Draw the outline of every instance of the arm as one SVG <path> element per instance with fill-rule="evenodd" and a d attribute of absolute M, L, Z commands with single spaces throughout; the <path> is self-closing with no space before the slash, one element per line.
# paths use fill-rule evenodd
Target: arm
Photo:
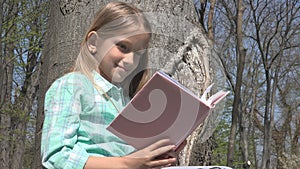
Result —
<path fill-rule="evenodd" d="M 43 165 L 47 168 L 83 168 L 84 165 L 89 156 L 89 155 L 77 142 L 77 131 L 80 125 L 79 115 L 81 111 L 80 95 L 80 83 L 72 78 L 69 77 L 55 81 L 46 94 L 45 101 L 45 118 L 43 126 L 41 147 L 42 161 Z"/>
<path fill-rule="evenodd" d="M 156 167 L 164 167 L 169 166 L 176 161 L 176 158 L 156 159 L 156 157 L 169 152 L 173 150 L 175 146 L 169 144 L 169 140 L 167 139 L 163 139 L 143 149 L 124 157 L 89 157 L 85 165 L 85 169 L 104 169 L 108 168 L 113 169 L 144 169 Z"/>

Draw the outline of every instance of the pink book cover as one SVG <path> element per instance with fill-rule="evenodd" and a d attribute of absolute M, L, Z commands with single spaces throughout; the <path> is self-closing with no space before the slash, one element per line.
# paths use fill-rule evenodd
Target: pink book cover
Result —
<path fill-rule="evenodd" d="M 131 100 L 106 129 L 111 132 L 123 140 L 137 149 L 141 149 L 163 138 L 169 138 L 174 145 L 179 146 L 193 131 L 196 127 L 202 123 L 213 109 L 215 105 L 226 96 L 229 92 L 221 91 L 206 100 L 206 96 L 212 86 L 208 87 L 203 96 L 199 98 L 183 86 L 163 72 L 157 71 L 138 93 Z"/>

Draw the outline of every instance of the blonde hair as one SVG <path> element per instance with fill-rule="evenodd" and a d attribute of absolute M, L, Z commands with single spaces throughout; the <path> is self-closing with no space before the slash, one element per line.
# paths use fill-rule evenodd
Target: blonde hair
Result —
<path fill-rule="evenodd" d="M 76 60 L 72 71 L 77 71 L 82 73 L 85 75 L 93 82 L 93 75 L 92 73 L 94 70 L 101 69 L 99 61 L 91 54 L 87 46 L 88 36 L 89 32 L 94 31 L 98 32 L 102 38 L 106 38 L 123 35 L 136 33 L 135 35 L 148 33 L 151 38 L 151 30 L 150 25 L 148 21 L 143 14 L 141 10 L 128 4 L 121 2 L 113 2 L 107 4 L 98 11 L 88 30 L 85 35 L 80 48 L 80 52 Z M 144 85 L 149 78 L 149 70 L 147 70 L 148 55 L 146 50 L 145 54 L 141 58 L 138 67 L 124 80 L 123 87 L 128 88 L 128 95 L 131 97 Z"/>

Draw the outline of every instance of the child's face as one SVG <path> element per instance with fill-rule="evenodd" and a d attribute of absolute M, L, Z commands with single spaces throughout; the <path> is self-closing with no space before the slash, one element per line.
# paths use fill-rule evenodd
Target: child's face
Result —
<path fill-rule="evenodd" d="M 109 81 L 113 83 L 119 83 L 121 82 L 136 69 L 139 63 L 141 57 L 143 57 L 146 48 L 148 44 L 150 38 L 148 34 L 140 34 L 136 35 L 126 38 L 118 37 L 106 39 L 101 42 L 99 46 L 100 50 L 96 50 L 102 52 L 100 55 L 101 58 L 103 58 L 100 64 L 99 68 L 100 74 L 106 78 Z"/>

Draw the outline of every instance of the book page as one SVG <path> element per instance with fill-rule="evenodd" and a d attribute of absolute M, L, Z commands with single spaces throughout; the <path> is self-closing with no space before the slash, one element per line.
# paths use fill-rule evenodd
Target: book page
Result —
<path fill-rule="evenodd" d="M 222 90 L 214 94 L 210 97 L 207 100 L 208 94 L 211 90 L 211 89 L 214 84 L 214 83 L 212 84 L 206 88 L 206 89 L 200 99 L 204 102 L 212 107 L 213 107 L 222 100 L 225 96 L 229 94 L 229 91 L 224 91 Z"/>
<path fill-rule="evenodd" d="M 206 101 L 207 101 L 207 97 L 209 92 L 210 92 L 212 87 L 214 84 L 215 83 L 212 84 L 206 88 L 206 89 L 202 95 L 201 98 L 201 100 Z"/>
<path fill-rule="evenodd" d="M 229 91 L 221 91 L 223 90 L 220 91 L 213 95 L 208 99 L 208 103 L 213 106 L 220 102 L 225 96 L 229 94 Z"/>

